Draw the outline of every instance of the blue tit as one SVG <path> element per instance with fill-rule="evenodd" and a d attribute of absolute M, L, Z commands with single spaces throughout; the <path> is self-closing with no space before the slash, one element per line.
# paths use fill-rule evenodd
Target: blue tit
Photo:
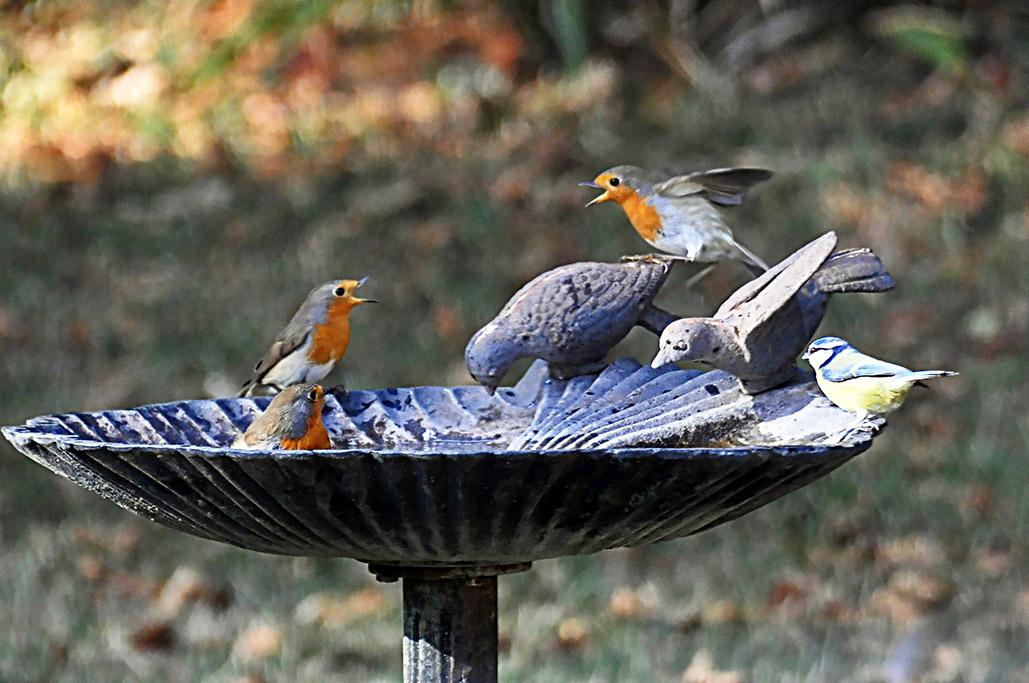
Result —
<path fill-rule="evenodd" d="M 822 337 L 812 342 L 803 356 L 814 368 L 819 388 L 830 401 L 839 407 L 857 415 L 859 422 L 870 416 L 883 416 L 899 408 L 904 402 L 912 386 L 923 380 L 956 375 L 956 372 L 941 370 L 913 371 L 901 366 L 885 362 L 864 354 L 844 340 L 837 337 Z"/>

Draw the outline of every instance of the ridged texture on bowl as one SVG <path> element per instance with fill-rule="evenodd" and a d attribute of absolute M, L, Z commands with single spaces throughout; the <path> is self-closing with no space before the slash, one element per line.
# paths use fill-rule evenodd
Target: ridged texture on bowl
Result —
<path fill-rule="evenodd" d="M 542 364 L 534 365 L 518 385 L 491 398 L 477 387 L 394 389 L 356 393 L 327 401 L 326 420 L 335 443 L 346 450 L 311 452 L 238 451 L 225 448 L 269 399 L 186 401 L 125 410 L 42 417 L 3 432 L 19 450 L 50 469 L 134 512 L 182 531 L 255 550 L 279 554 L 348 557 L 381 563 L 418 564 L 510 563 L 651 543 L 695 533 L 742 515 L 824 475 L 870 445 L 870 431 L 857 432 L 837 443 L 851 416 L 832 407 L 805 383 L 745 398 L 726 375 L 651 369 L 621 360 L 598 375 L 564 381 L 549 380 Z M 705 443 L 766 443 L 733 447 L 667 448 L 657 444 Z"/>

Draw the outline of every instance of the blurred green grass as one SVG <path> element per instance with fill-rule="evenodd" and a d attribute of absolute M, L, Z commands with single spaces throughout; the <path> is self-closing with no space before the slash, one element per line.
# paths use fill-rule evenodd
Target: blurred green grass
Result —
<path fill-rule="evenodd" d="M 578 259 L 610 260 L 645 249 L 613 207 L 582 209 L 589 195 L 575 185 L 616 162 L 697 167 L 735 163 L 773 167 L 778 175 L 730 217 L 743 241 L 771 261 L 832 226 L 845 246 L 872 245 L 894 273 L 899 288 L 889 295 L 836 297 L 823 328 L 876 355 L 912 366 L 955 368 L 962 375 L 912 399 L 871 451 L 824 480 L 731 524 L 694 538 L 642 549 L 550 561 L 501 581 L 502 677 L 506 680 L 674 681 L 702 670 L 705 651 L 716 669 L 748 681 L 1023 680 L 1029 676 L 1026 469 L 1029 410 L 1025 337 L 1029 322 L 1029 121 L 1025 114 L 1029 52 L 1023 39 L 990 34 L 987 47 L 959 55 L 966 68 L 936 70 L 903 46 L 834 29 L 804 49 L 831 59 L 808 67 L 804 51 L 770 57 L 739 77 L 749 85 L 730 100 L 683 84 L 670 72 L 608 48 L 596 49 L 579 71 L 541 72 L 495 102 L 481 102 L 471 130 L 457 125 L 398 143 L 370 132 L 335 170 L 267 175 L 233 163 L 208 167 L 159 155 L 149 162 L 109 164 L 97 178 L 6 188 L 0 207 L 0 423 L 11 424 L 42 413 L 134 405 L 232 391 L 314 282 L 367 274 L 380 306 L 354 314 L 354 339 L 343 368 L 330 378 L 353 388 L 468 381 L 462 362 L 463 343 L 522 283 L 546 268 Z M 0 465 L 0 599 L 7 624 L 0 629 L 0 680 L 307 681 L 397 680 L 399 676 L 399 590 L 377 586 L 360 564 L 262 556 L 190 538 L 139 520 L 51 476 L 2 444 Z M 724 265 L 691 292 L 678 272 L 662 292 L 659 304 L 678 313 L 706 313 L 747 276 Z M 345 596 L 381 589 L 382 605 L 335 626 L 310 624 L 296 614 L 305 597 L 322 592 Z M 181 567 L 194 567 L 210 590 L 230 588 L 228 604 L 195 596 L 172 612 L 159 606 L 170 577 Z M 265 652 L 244 642 L 247 629 L 271 625 L 282 641 Z M 616 351 L 643 359 L 653 352 L 654 337 L 636 331 Z M 141 637 L 153 624 L 167 629 L 166 639 Z M 439 152 L 448 135 L 458 151 Z"/>

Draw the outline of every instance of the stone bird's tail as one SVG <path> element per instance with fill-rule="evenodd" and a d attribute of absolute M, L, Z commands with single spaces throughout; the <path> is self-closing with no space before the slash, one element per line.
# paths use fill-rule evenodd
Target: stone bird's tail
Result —
<path fill-rule="evenodd" d="M 855 292 L 879 292 L 891 290 L 894 286 L 894 280 L 876 255 L 869 248 L 853 248 L 839 251 L 831 255 L 813 277 L 818 289 L 825 294 Z"/>

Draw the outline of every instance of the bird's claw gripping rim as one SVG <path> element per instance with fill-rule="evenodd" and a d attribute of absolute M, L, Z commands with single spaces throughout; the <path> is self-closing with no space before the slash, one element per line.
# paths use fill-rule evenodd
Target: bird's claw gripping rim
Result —
<path fill-rule="evenodd" d="M 621 263 L 636 262 L 663 263 L 672 263 L 679 260 L 687 260 L 682 258 L 671 255 L 655 253 L 632 255 L 623 255 L 620 259 Z"/>

